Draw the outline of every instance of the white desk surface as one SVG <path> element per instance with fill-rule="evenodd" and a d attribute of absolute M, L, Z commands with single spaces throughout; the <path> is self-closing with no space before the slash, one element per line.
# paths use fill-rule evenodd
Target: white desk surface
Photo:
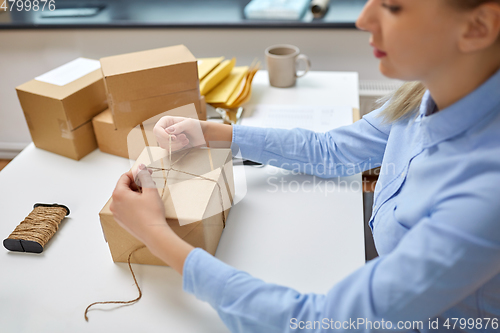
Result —
<path fill-rule="evenodd" d="M 95 301 L 130 300 L 138 295 L 126 263 L 114 264 L 101 230 L 98 213 L 110 196 L 119 176 L 130 167 L 130 162 L 125 159 L 95 151 L 78 162 L 35 148 L 32 143 L 0 173 L 1 239 L 6 238 L 20 221 L 28 215 L 34 203 L 60 203 L 69 206 L 71 213 L 41 254 L 13 253 L 0 248 L 0 332 L 28 332 L 144 332 L 148 331 L 183 332 L 228 332 L 211 306 L 183 292 L 181 277 L 169 267 L 132 265 L 144 295 L 136 305 L 122 307 L 100 306 L 89 312 L 89 323 L 85 322 L 83 314 L 87 305 Z M 263 168 L 234 166 L 237 196 L 243 199 L 232 208 L 216 254 L 218 258 L 263 280 L 292 287 L 302 292 L 324 293 L 337 282 L 364 264 L 364 247 L 362 189 L 353 185 L 361 183 L 361 175 L 334 180 L 328 185 L 330 189 L 336 184 L 336 191 L 326 194 L 313 185 L 314 177 L 306 175 L 283 175 L 279 169 L 268 166 Z M 358 108 L 357 73 L 311 72 L 298 81 L 297 87 L 285 89 L 269 88 L 266 73 L 262 71 L 255 78 L 251 103 L 308 105 L 348 104 Z M 269 184 L 270 178 L 273 183 L 277 180 L 290 184 L 295 181 L 303 185 L 303 190 L 272 193 L 275 188 Z"/>

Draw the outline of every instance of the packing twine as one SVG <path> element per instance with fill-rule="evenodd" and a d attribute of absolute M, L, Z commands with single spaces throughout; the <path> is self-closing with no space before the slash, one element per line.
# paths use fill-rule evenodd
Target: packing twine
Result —
<path fill-rule="evenodd" d="M 88 318 L 87 314 L 90 308 L 95 305 L 100 304 L 122 304 L 126 305 L 128 304 L 132 305 L 138 301 L 142 298 L 142 292 L 138 283 L 135 275 L 131 265 L 131 257 L 134 253 L 143 248 L 145 248 L 145 246 L 143 245 L 133 250 L 129 255 L 127 260 L 129 268 L 133 278 L 139 294 L 138 297 L 132 300 L 128 301 L 111 301 L 95 302 L 89 305 L 86 309 L 84 315 L 86 321 L 88 322 Z"/>
<path fill-rule="evenodd" d="M 7 239 L 32 241 L 37 243 L 44 247 L 57 231 L 61 222 L 68 213 L 65 207 L 51 207 L 37 206 L 32 211 L 15 229 L 9 236 Z"/>
<path fill-rule="evenodd" d="M 170 171 L 174 171 L 192 176 L 196 178 L 207 180 L 213 182 L 217 185 L 221 204 L 222 220 L 223 224 L 223 228 L 225 228 L 226 218 L 224 213 L 224 209 L 222 191 L 221 187 L 217 180 L 184 171 L 182 170 L 172 168 L 176 163 L 189 154 L 190 150 L 189 150 L 172 163 L 172 136 L 169 135 L 169 145 L 168 149 L 169 163 L 169 168 L 165 168 L 149 167 L 154 172 L 162 171 L 160 172 L 168 171 L 165 177 L 165 181 L 164 188 L 165 188 Z"/>
<path fill-rule="evenodd" d="M 159 171 L 163 172 L 167 171 L 165 178 L 165 188 L 170 171 L 174 171 L 182 173 L 193 176 L 199 178 L 211 181 L 216 183 L 218 187 L 220 196 L 222 211 L 222 216 L 223 228 L 225 228 L 225 224 L 226 220 L 224 213 L 222 190 L 218 181 L 205 177 L 201 175 L 198 175 L 173 168 L 173 165 L 179 161 L 184 157 L 190 152 L 189 150 L 172 163 L 172 138 L 169 134 L 169 146 L 168 150 L 169 162 L 169 169 L 164 168 L 148 167 L 154 171 L 152 172 Z M 144 245 L 137 248 L 130 253 L 127 260 L 129 268 L 139 293 L 138 297 L 132 300 L 128 301 L 113 301 L 95 302 L 89 305 L 86 309 L 84 315 L 86 321 L 88 321 L 87 313 L 92 306 L 99 304 L 122 304 L 126 305 L 129 304 L 131 305 L 135 303 L 140 300 L 142 296 L 142 292 L 138 283 L 131 265 L 131 256 L 137 251 L 145 247 Z"/>

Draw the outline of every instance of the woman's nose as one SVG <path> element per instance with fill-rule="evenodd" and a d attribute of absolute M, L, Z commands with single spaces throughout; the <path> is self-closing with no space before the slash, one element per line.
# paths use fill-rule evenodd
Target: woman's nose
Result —
<path fill-rule="evenodd" d="M 358 18 L 355 24 L 358 29 L 373 32 L 377 24 L 377 2 L 380 0 L 368 0 Z"/>

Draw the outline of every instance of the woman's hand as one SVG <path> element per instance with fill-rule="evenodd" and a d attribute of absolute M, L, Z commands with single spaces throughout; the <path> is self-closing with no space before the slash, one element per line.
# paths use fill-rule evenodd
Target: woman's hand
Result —
<path fill-rule="evenodd" d="M 169 116 L 165 116 L 158 121 L 153 130 L 154 133 L 158 142 L 163 149 L 169 149 L 169 138 L 171 138 L 171 145 L 172 152 L 184 148 L 203 146 L 207 146 L 202 128 L 201 122 L 197 119 Z"/>
<path fill-rule="evenodd" d="M 117 223 L 145 245 L 156 256 L 175 269 L 181 274 L 185 259 L 193 247 L 184 241 L 175 234 L 166 222 L 164 206 L 154 182 L 145 166 L 142 164 L 136 172 L 129 171 L 121 176 L 113 193 L 110 209 Z M 137 173 L 138 184 L 140 184 L 142 193 L 136 183 L 134 173 Z"/>
<path fill-rule="evenodd" d="M 110 207 L 116 221 L 126 230 L 135 237 L 146 245 L 154 241 L 154 237 L 158 229 L 170 229 L 165 219 L 164 205 L 160 198 L 155 185 L 147 170 L 142 164 L 138 171 L 137 177 L 142 189 L 142 194 L 136 185 L 132 171 L 127 172 L 120 177 L 112 196 L 113 200 Z"/>
<path fill-rule="evenodd" d="M 163 149 L 169 149 L 169 137 L 171 137 L 172 152 L 184 148 L 203 146 L 211 146 L 212 143 L 219 147 L 230 147 L 232 139 L 232 126 L 213 122 L 202 121 L 195 119 L 181 117 L 165 116 L 158 121 L 153 130 L 158 142 Z"/>

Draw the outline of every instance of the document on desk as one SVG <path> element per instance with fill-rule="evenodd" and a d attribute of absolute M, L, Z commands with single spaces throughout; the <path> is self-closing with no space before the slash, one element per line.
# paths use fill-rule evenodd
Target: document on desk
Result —
<path fill-rule="evenodd" d="M 300 128 L 311 130 L 317 132 L 325 132 L 341 126 L 353 124 L 352 106 L 318 106 L 296 105 L 251 105 L 246 107 L 241 121 L 241 125 L 258 127 L 287 129 Z"/>

